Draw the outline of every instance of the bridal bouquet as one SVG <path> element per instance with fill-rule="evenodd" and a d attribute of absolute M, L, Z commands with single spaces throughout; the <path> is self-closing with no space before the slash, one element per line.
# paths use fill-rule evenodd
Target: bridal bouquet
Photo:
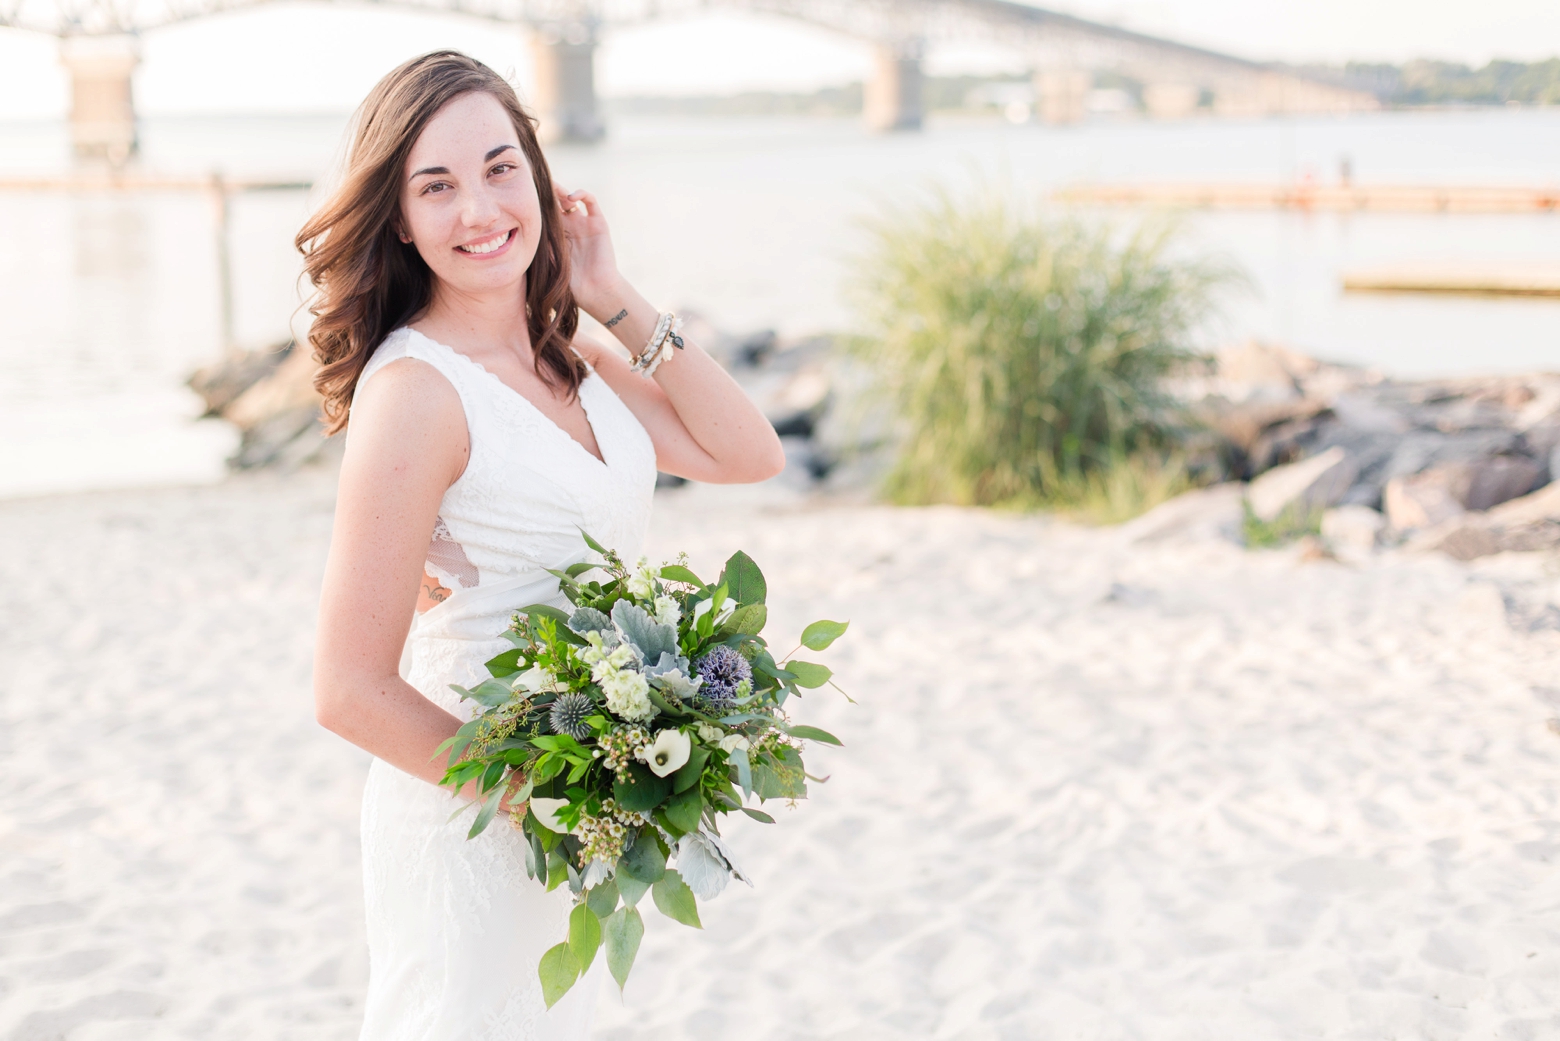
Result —
<path fill-rule="evenodd" d="M 520 610 L 503 635 L 513 646 L 486 664 L 493 678 L 457 692 L 485 709 L 445 744 L 450 762 L 442 783 L 458 789 L 474 780 L 482 797 L 470 838 L 491 824 L 507 792 L 511 823 L 525 835 L 528 873 L 550 890 L 567 883 L 576 900 L 565 940 L 544 953 L 538 970 L 549 1007 L 571 988 L 603 947 L 608 967 L 621 987 L 626 981 L 645 928 L 637 906 L 648 891 L 659 911 L 684 924 L 700 928 L 697 900 L 715 897 L 739 871 L 719 833 L 720 818 L 737 810 L 767 824 L 774 819 L 748 800 L 805 799 L 807 774 L 802 754 L 805 740 L 841 744 L 826 731 L 789 722 L 787 698 L 832 681 L 828 667 L 792 658 L 778 663 L 764 639 L 766 582 L 755 562 L 739 551 L 710 585 L 679 562 L 652 569 L 643 560 L 633 569 L 586 534 L 585 541 L 605 563 L 580 563 L 557 575 L 572 612 L 540 604 Z M 805 627 L 797 649 L 823 650 L 845 632 L 848 624 L 824 620 Z M 580 580 L 598 568 L 607 580 Z"/>

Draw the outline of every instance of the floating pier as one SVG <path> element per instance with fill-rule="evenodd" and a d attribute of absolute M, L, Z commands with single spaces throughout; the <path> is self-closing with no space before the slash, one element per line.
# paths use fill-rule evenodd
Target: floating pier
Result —
<path fill-rule="evenodd" d="M 1453 266 L 1437 267 L 1427 266 L 1388 268 L 1344 273 L 1343 284 L 1346 291 L 1358 292 L 1453 294 L 1491 296 L 1560 297 L 1560 263 L 1528 266 L 1505 265 L 1497 267 Z"/>
<path fill-rule="evenodd" d="M 1159 184 L 1106 184 L 1074 185 L 1054 191 L 1052 198 L 1062 203 L 1090 206 L 1136 206 L 1173 208 L 1428 213 L 1544 213 L 1560 211 L 1560 187 L 1482 186 L 1388 186 L 1296 184 L 1289 185 L 1189 183 L 1163 183 Z"/>

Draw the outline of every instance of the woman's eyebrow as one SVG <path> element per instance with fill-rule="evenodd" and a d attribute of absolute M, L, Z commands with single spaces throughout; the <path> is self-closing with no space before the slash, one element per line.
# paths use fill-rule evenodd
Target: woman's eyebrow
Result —
<path fill-rule="evenodd" d="M 443 166 L 436 166 L 421 169 L 414 172 L 408 179 L 412 179 L 424 175 L 448 175 L 450 172 L 448 168 Z M 484 158 L 484 162 L 490 161 L 507 150 L 515 150 L 516 146 L 512 144 L 505 144 L 496 147 L 489 151 Z"/>

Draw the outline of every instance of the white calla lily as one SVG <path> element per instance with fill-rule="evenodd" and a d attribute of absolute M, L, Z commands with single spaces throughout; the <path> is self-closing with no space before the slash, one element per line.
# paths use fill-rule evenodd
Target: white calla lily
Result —
<path fill-rule="evenodd" d="M 639 756 L 652 772 L 664 778 L 679 769 L 688 761 L 691 750 L 691 741 L 687 735 L 676 729 L 664 729 L 657 733 L 654 741 L 643 749 Z"/>
<path fill-rule="evenodd" d="M 568 834 L 572 830 L 563 825 L 556 815 L 563 808 L 569 805 L 569 801 L 565 799 L 556 799 L 533 796 L 529 801 L 531 811 L 539 823 L 550 831 L 560 834 Z"/>

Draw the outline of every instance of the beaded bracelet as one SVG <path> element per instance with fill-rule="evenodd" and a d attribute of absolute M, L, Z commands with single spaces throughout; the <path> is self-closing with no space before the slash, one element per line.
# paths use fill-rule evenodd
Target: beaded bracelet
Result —
<path fill-rule="evenodd" d="M 671 313 L 659 313 L 656 327 L 645 348 L 634 359 L 630 370 L 648 378 L 652 377 L 660 365 L 671 358 L 674 349 L 684 349 L 684 342 L 679 334 L 682 326 L 682 320 Z"/>

